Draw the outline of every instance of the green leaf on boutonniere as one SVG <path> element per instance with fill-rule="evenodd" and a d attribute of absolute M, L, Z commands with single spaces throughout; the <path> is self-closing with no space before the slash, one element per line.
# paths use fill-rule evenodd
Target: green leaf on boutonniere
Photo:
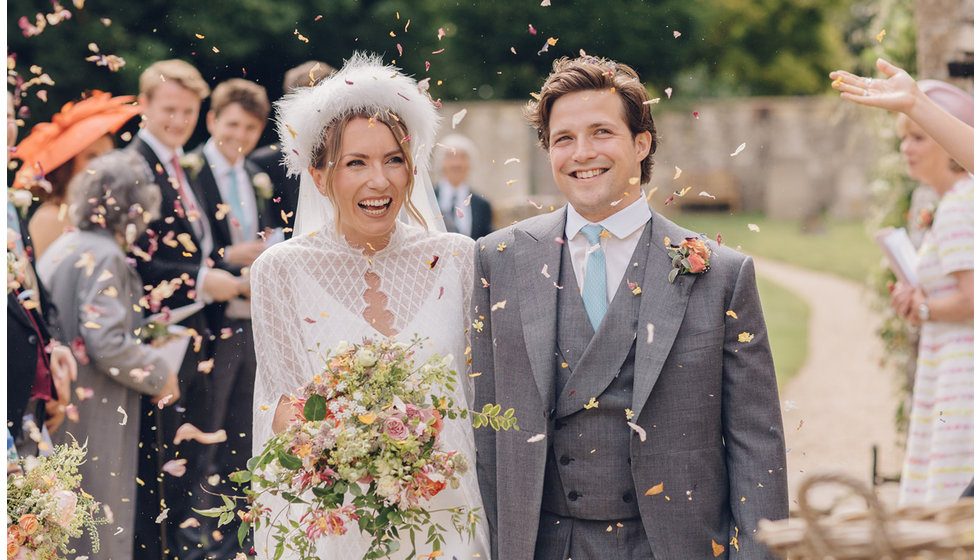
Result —
<path fill-rule="evenodd" d="M 670 272 L 668 276 L 668 282 L 673 283 L 680 272 L 680 268 L 675 268 L 670 271 Z"/>

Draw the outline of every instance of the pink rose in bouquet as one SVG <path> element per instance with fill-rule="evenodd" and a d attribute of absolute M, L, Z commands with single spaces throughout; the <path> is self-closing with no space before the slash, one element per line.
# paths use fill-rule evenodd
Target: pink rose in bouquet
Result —
<path fill-rule="evenodd" d="M 77 503 L 77 497 L 73 492 L 66 490 L 59 490 L 54 493 L 53 497 L 55 502 L 55 513 L 53 521 L 63 527 L 69 526 L 74 516 Z"/>
<path fill-rule="evenodd" d="M 396 440 L 403 440 L 407 438 L 409 434 L 408 426 L 399 418 L 395 416 L 391 416 L 384 420 L 384 433 L 389 437 Z"/>

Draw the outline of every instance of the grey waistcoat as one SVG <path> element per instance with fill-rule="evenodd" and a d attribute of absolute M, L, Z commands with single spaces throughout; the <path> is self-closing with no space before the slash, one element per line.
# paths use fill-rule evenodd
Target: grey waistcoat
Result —
<path fill-rule="evenodd" d="M 597 332 L 593 332 L 577 284 L 567 246 L 562 253 L 559 282 L 563 287 L 558 296 L 557 323 L 556 402 L 545 477 L 542 509 L 563 516 L 593 520 L 614 520 L 638 517 L 637 499 L 630 468 L 630 447 L 631 429 L 627 426 L 627 410 L 632 404 L 635 346 L 640 298 L 632 292 L 644 275 L 652 230 L 649 221 L 642 234 L 622 280 Z M 597 406 L 584 408 L 567 397 L 577 393 L 579 398 L 594 395 Z"/>

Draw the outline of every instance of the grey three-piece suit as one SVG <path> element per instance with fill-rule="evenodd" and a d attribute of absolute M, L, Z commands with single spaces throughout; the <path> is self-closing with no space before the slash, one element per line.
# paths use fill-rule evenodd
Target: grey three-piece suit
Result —
<path fill-rule="evenodd" d="M 646 227 L 606 314 L 595 333 L 588 320 L 564 242 L 565 209 L 524 221 L 479 240 L 476 247 L 472 368 L 476 386 L 476 410 L 489 401 L 514 410 L 521 431 L 495 432 L 487 428 L 476 429 L 478 471 L 495 559 L 673 558 L 727 558 L 737 532 L 738 558 L 767 558 L 766 550 L 751 537 L 760 518 L 786 518 L 788 508 L 783 431 L 774 371 L 751 258 L 712 243 L 711 268 L 702 274 L 685 274 L 668 283 L 671 261 L 663 244 L 666 236 L 676 244 L 692 234 L 655 213 Z"/>

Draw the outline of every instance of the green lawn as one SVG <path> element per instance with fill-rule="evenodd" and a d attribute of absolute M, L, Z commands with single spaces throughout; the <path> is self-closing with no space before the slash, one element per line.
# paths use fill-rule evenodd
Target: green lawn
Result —
<path fill-rule="evenodd" d="M 826 220 L 820 233 L 804 233 L 799 221 L 770 219 L 760 214 L 738 214 L 700 212 L 679 214 L 673 221 L 695 231 L 704 233 L 714 240 L 720 232 L 724 244 L 738 249 L 744 253 L 836 275 L 864 284 L 871 269 L 881 257 L 879 249 L 861 221 L 846 221 Z M 807 357 L 809 307 L 805 301 L 794 293 L 765 278 L 757 277 L 779 383 L 781 387 L 797 373 Z M 750 230 L 748 224 L 758 225 L 759 232 Z"/>
<path fill-rule="evenodd" d="M 797 295 L 768 279 L 757 275 L 757 282 L 770 341 L 778 383 L 781 388 L 798 372 L 806 359 L 808 347 L 808 325 L 810 310 L 805 301 Z"/>
<path fill-rule="evenodd" d="M 781 261 L 801 267 L 834 274 L 863 283 L 872 267 L 880 260 L 881 254 L 871 234 L 867 233 L 864 222 L 826 220 L 823 233 L 804 233 L 798 221 L 769 219 L 760 214 L 738 214 L 700 212 L 681 214 L 673 218 L 676 223 L 715 239 L 721 232 L 723 244 L 737 248 L 747 254 Z M 759 228 L 758 232 L 750 231 L 747 224 L 756 224 Z"/>

